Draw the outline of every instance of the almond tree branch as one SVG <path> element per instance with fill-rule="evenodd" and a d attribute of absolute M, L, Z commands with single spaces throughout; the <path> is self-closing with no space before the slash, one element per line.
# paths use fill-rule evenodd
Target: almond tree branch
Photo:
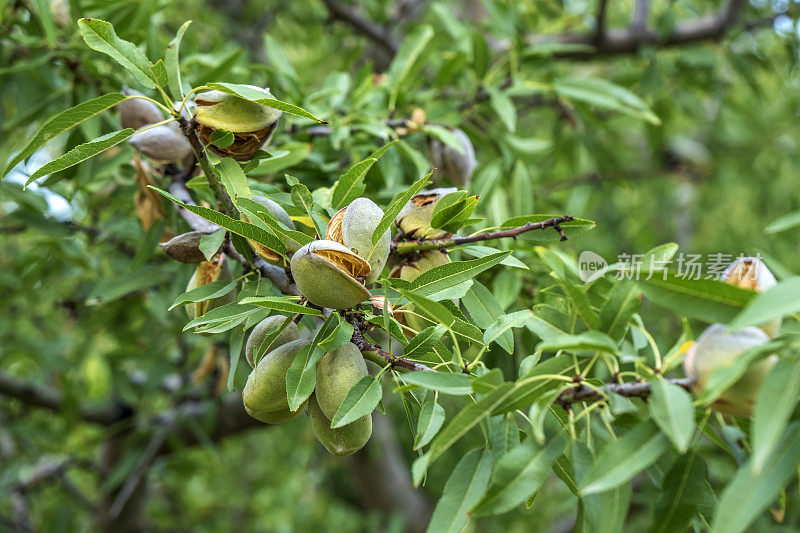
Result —
<path fill-rule="evenodd" d="M 558 396 L 557 402 L 567 410 L 572 403 L 583 401 L 598 401 L 606 399 L 607 392 L 612 392 L 628 398 L 633 397 L 643 398 L 649 396 L 651 392 L 651 386 L 650 382 L 632 382 L 630 383 L 610 383 L 602 387 L 598 390 L 579 384 L 575 387 L 567 389 Z M 678 379 L 668 379 L 666 381 L 689 391 L 694 380 L 690 378 L 682 378 Z"/>
<path fill-rule="evenodd" d="M 115 424 L 131 416 L 133 411 L 129 406 L 119 403 L 112 403 L 96 405 L 79 404 L 75 407 L 60 393 L 52 389 L 39 386 L 29 382 L 12 377 L 0 372 L 0 395 L 16 399 L 28 405 L 44 408 L 55 412 L 74 410 L 79 418 L 90 423 L 107 426 Z"/>
<path fill-rule="evenodd" d="M 388 363 L 393 368 L 397 368 L 406 371 L 434 371 L 431 368 L 421 363 L 417 363 L 408 359 L 391 354 L 380 347 L 371 343 L 365 339 L 363 331 L 363 323 L 353 321 L 354 331 L 351 341 L 360 349 L 364 357 L 382 366 Z"/>
<path fill-rule="evenodd" d="M 739 25 L 741 11 L 746 4 L 746 0 L 730 0 L 720 11 L 715 14 L 679 23 L 670 34 L 663 36 L 655 31 L 646 29 L 645 23 L 647 14 L 647 1 L 640 1 L 634 11 L 634 24 L 629 28 L 616 28 L 603 30 L 602 40 L 598 40 L 596 33 L 570 34 L 559 35 L 549 39 L 564 43 L 591 45 L 593 49 L 564 52 L 554 54 L 554 58 L 585 60 L 600 57 L 636 53 L 643 46 L 650 45 L 662 48 L 685 45 L 706 40 L 720 39 L 725 33 Z M 741 27 L 751 29 L 757 27 L 744 22 Z M 772 19 L 780 15 L 775 13 Z"/>
<path fill-rule="evenodd" d="M 341 21 L 349 25 L 384 49 L 391 58 L 398 52 L 398 44 L 390 37 L 388 29 L 379 24 L 364 17 L 357 7 L 357 3 L 352 5 L 344 4 L 336 0 L 322 0 L 332 18 Z"/>
<path fill-rule="evenodd" d="M 555 217 L 536 223 L 529 222 L 521 226 L 509 229 L 483 233 L 470 236 L 457 236 L 440 239 L 399 241 L 392 243 L 392 251 L 401 255 L 414 251 L 443 249 L 489 240 L 505 238 L 512 238 L 529 231 L 544 229 L 551 227 L 558 231 L 561 236 L 561 241 L 568 240 L 559 224 L 574 220 L 573 216 L 565 215 L 559 217 Z"/>

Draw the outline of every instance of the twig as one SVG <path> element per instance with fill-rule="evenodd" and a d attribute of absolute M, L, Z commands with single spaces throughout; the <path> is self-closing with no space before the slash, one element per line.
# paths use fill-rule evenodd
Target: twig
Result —
<path fill-rule="evenodd" d="M 595 33 L 593 40 L 596 46 L 601 47 L 605 39 L 607 9 L 609 0 L 599 0 L 598 13 L 597 11 Z"/>
<path fill-rule="evenodd" d="M 401 357 L 395 356 L 383 350 L 380 346 L 374 345 L 365 339 L 361 330 L 360 324 L 354 323 L 354 332 L 351 340 L 361 351 L 365 357 L 381 365 L 388 363 L 394 368 L 398 368 L 409 371 L 433 371 L 431 368 L 421 363 L 417 363 Z"/>
<path fill-rule="evenodd" d="M 364 17 L 357 8 L 350 5 L 343 4 L 336 0 L 323 0 L 323 1 L 331 17 L 346 23 L 366 36 L 380 46 L 392 57 L 397 53 L 399 46 L 390 36 L 388 30 L 379 24 Z"/>
<path fill-rule="evenodd" d="M 573 216 L 565 215 L 560 217 L 555 217 L 539 222 L 534 223 L 530 222 L 515 228 L 490 232 L 469 236 L 458 236 L 440 239 L 422 240 L 412 240 L 392 243 L 392 251 L 402 255 L 414 251 L 432 250 L 436 249 L 447 248 L 489 240 L 515 237 L 526 232 L 553 227 L 561 236 L 561 241 L 568 240 L 559 224 L 574 220 Z"/>
<path fill-rule="evenodd" d="M 582 385 L 577 386 L 566 390 L 559 395 L 557 402 L 566 409 L 573 403 L 583 401 L 594 401 L 605 400 L 607 397 L 607 393 L 612 392 L 628 398 L 633 397 L 643 398 L 649 396 L 651 392 L 651 386 L 650 382 L 633 382 L 629 383 L 610 383 L 602 387 L 598 390 Z M 692 378 L 682 378 L 678 379 L 670 379 L 666 381 L 689 391 L 693 382 Z"/>
<path fill-rule="evenodd" d="M 726 32 L 737 26 L 742 8 L 746 5 L 746 0 L 731 0 L 718 13 L 677 24 L 673 31 L 665 36 L 641 26 L 632 25 L 628 28 L 605 29 L 602 42 L 597 41 L 595 32 L 580 34 L 562 34 L 549 39 L 533 39 L 538 42 L 547 41 L 575 44 L 583 44 L 592 46 L 592 50 L 576 50 L 552 54 L 555 58 L 579 60 L 586 60 L 598 57 L 637 53 L 642 46 L 650 45 L 662 48 L 685 45 L 706 40 L 720 39 Z M 754 29 L 762 24 L 754 25 L 749 21 L 740 25 L 745 29 Z M 646 19 L 646 12 L 641 5 L 639 13 L 640 20 Z"/>
<path fill-rule="evenodd" d="M 54 411 L 63 411 L 69 408 L 67 402 L 61 394 L 50 389 L 38 386 L 28 382 L 11 377 L 0 372 L 0 395 L 18 399 L 24 403 L 33 406 L 45 408 Z M 132 410 L 129 406 L 119 403 L 110 403 L 103 405 L 91 405 L 79 404 L 76 409 L 78 417 L 87 422 L 102 425 L 112 425 L 132 416 Z"/>

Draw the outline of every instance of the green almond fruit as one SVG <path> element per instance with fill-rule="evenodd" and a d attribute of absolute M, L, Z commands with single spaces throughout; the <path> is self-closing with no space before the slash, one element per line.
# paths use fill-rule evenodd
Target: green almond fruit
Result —
<path fill-rule="evenodd" d="M 319 359 L 316 368 L 316 384 L 315 393 L 318 404 L 327 418 L 332 419 L 340 407 L 343 401 L 352 387 L 368 374 L 366 363 L 358 347 L 352 343 L 348 343 L 343 346 L 328 352 Z"/>
<path fill-rule="evenodd" d="M 428 153 L 430 162 L 455 184 L 461 187 L 467 186 L 477 165 L 474 148 L 468 136 L 461 129 L 448 127 L 458 141 L 461 150 L 449 145 L 434 137 L 428 137 Z"/>
<path fill-rule="evenodd" d="M 412 197 L 395 219 L 395 225 L 403 232 L 413 238 L 422 238 L 435 239 L 442 238 L 451 235 L 447 232 L 431 228 L 431 222 L 435 205 L 441 198 L 457 190 L 454 186 L 450 188 L 440 188 L 424 191 Z"/>
<path fill-rule="evenodd" d="M 192 148 L 185 136 L 181 132 L 177 122 L 171 122 L 140 131 L 131 136 L 128 142 L 139 152 L 153 160 L 165 163 L 179 163 L 191 154 Z"/>
<path fill-rule="evenodd" d="M 270 139 L 276 128 L 282 112 L 221 91 L 210 91 L 198 94 L 195 98 L 195 109 L 194 118 L 198 125 L 197 136 L 209 150 L 223 157 L 231 157 L 238 161 L 248 161 Z M 218 147 L 211 142 L 211 135 L 219 129 L 233 132 L 234 142 L 225 148 Z M 254 86 L 246 86 L 262 93 L 265 98 L 273 98 L 269 90 Z"/>
<path fill-rule="evenodd" d="M 234 133 L 251 132 L 261 129 L 277 121 L 280 117 L 282 112 L 273 108 L 266 107 L 256 103 L 222 91 L 213 90 L 206 92 L 200 93 L 195 96 L 195 120 L 202 125 L 215 129 L 223 129 Z M 274 98 L 268 89 L 249 85 L 249 88 L 263 92 L 265 98 Z"/>
<path fill-rule="evenodd" d="M 372 433 L 372 420 L 371 415 L 366 415 L 340 428 L 332 429 L 330 420 L 325 416 L 318 403 L 314 393 L 308 400 L 307 411 L 310 419 L 313 433 L 319 442 L 332 454 L 342 456 L 350 455 L 361 449 L 368 441 Z"/>
<path fill-rule="evenodd" d="M 251 372 L 242 393 L 243 402 L 246 409 L 264 416 L 269 413 L 288 409 L 286 382 L 286 374 L 294 359 L 301 350 L 310 344 L 308 340 L 301 339 L 289 342 L 272 350 L 263 356 L 256 366 Z"/>
<path fill-rule="evenodd" d="M 687 376 L 696 380 L 692 386 L 698 394 L 702 393 L 711 376 L 718 368 L 732 365 L 742 354 L 748 350 L 767 343 L 770 339 L 766 333 L 757 327 L 748 327 L 731 333 L 724 324 L 714 324 L 705 330 L 688 351 L 683 363 Z M 767 374 L 777 361 L 777 356 L 771 355 L 751 365 L 738 381 L 724 391 L 710 407 L 719 412 L 736 416 L 750 416 L 762 383 Z"/>
<path fill-rule="evenodd" d="M 291 273 L 301 294 L 312 303 L 319 306 L 336 309 L 348 309 L 370 298 L 370 294 L 362 282 L 370 273 L 369 264 L 342 244 L 327 240 L 318 240 L 301 247 L 291 258 Z"/>
<path fill-rule="evenodd" d="M 199 263 L 186 288 L 186 292 L 215 281 L 233 281 L 233 275 L 225 256 L 221 254 L 212 258 L 212 260 Z M 210 310 L 229 303 L 233 303 L 236 298 L 236 293 L 234 289 L 227 293 L 214 299 L 191 303 L 186 306 L 187 314 L 190 320 L 193 320 L 199 316 L 203 315 Z"/>
<path fill-rule="evenodd" d="M 368 198 L 361 197 L 356 199 L 336 214 L 329 223 L 326 238 L 343 244 L 363 258 L 370 264 L 371 271 L 365 282 L 370 283 L 377 279 L 384 267 L 390 253 L 391 233 L 388 228 L 375 245 L 372 244 L 372 235 L 384 215 L 384 211 L 376 204 Z"/>
<path fill-rule="evenodd" d="M 259 322 L 253 329 L 248 337 L 245 348 L 245 357 L 250 366 L 254 367 L 254 357 L 260 346 L 267 336 L 282 325 L 287 318 L 282 315 L 272 315 Z M 291 320 L 284 329 L 279 333 L 277 338 L 269 346 L 261 350 L 265 354 L 278 347 L 288 343 L 299 339 L 299 330 L 296 324 Z"/>
<path fill-rule="evenodd" d="M 120 115 L 120 120 L 122 128 L 130 128 L 137 130 L 142 127 L 162 121 L 164 117 L 159 107 L 152 102 L 143 98 L 131 98 L 121 102 L 116 106 Z M 121 93 L 126 96 L 132 96 L 143 97 L 143 93 L 127 88 L 122 88 Z"/>
<path fill-rule="evenodd" d="M 288 405 L 286 408 L 273 411 L 261 411 L 250 409 L 245 404 L 245 411 L 253 418 L 262 422 L 270 424 L 277 424 L 286 422 L 295 418 L 306 408 L 307 402 L 305 402 L 297 409 L 299 410 L 293 412 L 289 410 Z"/>

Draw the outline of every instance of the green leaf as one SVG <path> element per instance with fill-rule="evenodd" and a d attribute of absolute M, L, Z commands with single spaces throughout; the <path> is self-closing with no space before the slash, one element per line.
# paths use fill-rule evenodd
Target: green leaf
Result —
<path fill-rule="evenodd" d="M 157 87 L 158 81 L 150 68 L 150 64 L 144 52 L 131 42 L 122 39 L 117 36 L 113 26 L 108 22 L 99 19 L 83 18 L 78 20 L 78 26 L 87 45 L 93 49 L 109 56 L 131 73 L 139 84 L 151 89 Z"/>
<path fill-rule="evenodd" d="M 689 446 L 695 428 L 694 417 L 694 410 L 690 395 L 680 387 L 670 383 L 661 378 L 651 380 L 651 396 L 648 404 L 653 419 L 659 427 L 681 453 L 685 453 Z"/>
<path fill-rule="evenodd" d="M 483 342 L 487 346 L 504 335 L 510 332 L 511 329 L 524 326 L 532 316 L 533 312 L 529 310 L 524 310 L 500 316 L 484 331 Z M 512 350 L 506 350 L 509 354 L 513 353 L 513 343 Z"/>
<path fill-rule="evenodd" d="M 800 396 L 800 365 L 796 356 L 781 358 L 767 375 L 759 390 L 754 410 L 754 416 L 752 428 L 752 436 L 753 452 L 751 461 L 754 472 L 759 473 L 775 449 L 794 410 Z"/>
<path fill-rule="evenodd" d="M 760 472 L 755 472 L 751 460 L 743 466 L 721 494 L 720 501 L 710 529 L 711 533 L 739 533 L 747 530 L 751 523 L 764 511 L 791 479 L 797 475 L 797 466 L 800 461 L 800 423 L 796 422 L 789 426 L 781 441 L 764 465 Z"/>
<path fill-rule="evenodd" d="M 481 498 L 488 485 L 492 471 L 493 461 L 492 454 L 486 449 L 474 449 L 463 456 L 450 475 L 445 485 L 442 495 L 437 504 L 427 530 L 428 533 L 460 533 L 465 527 L 469 520 L 468 512 Z"/>
<path fill-rule="evenodd" d="M 719 280 L 689 279 L 684 279 L 671 272 L 655 272 L 651 278 L 646 280 L 648 274 L 644 272 L 639 275 L 637 282 L 647 297 L 657 304 L 672 310 L 688 318 L 696 318 L 711 323 L 729 323 L 735 316 L 753 297 L 756 293 Z"/>
<path fill-rule="evenodd" d="M 179 296 L 167 310 L 171 310 L 178 306 L 194 302 L 199 302 L 219 297 L 230 292 L 238 283 L 219 280 L 206 284 L 191 290 Z"/>
<path fill-rule="evenodd" d="M 207 83 L 208 88 L 217 90 L 240 97 L 267 107 L 273 108 L 286 113 L 310 119 L 323 124 L 327 124 L 327 122 L 320 119 L 309 112 L 297 106 L 272 98 L 268 91 L 257 89 L 247 85 L 234 84 L 228 83 Z"/>
<path fill-rule="evenodd" d="M 678 457 L 678 458 L 667 473 L 661 487 L 660 496 L 656 502 L 650 533 L 669 533 L 679 531 L 687 531 L 702 499 L 704 488 L 707 482 L 707 472 L 703 459 L 692 453 Z"/>
<path fill-rule="evenodd" d="M 33 181 L 42 176 L 60 171 L 78 164 L 116 145 L 134 135 L 134 129 L 128 128 L 118 131 L 109 133 L 89 142 L 78 145 L 65 154 L 43 165 L 32 174 L 25 182 L 25 187 Z"/>
<path fill-rule="evenodd" d="M 505 126 L 510 132 L 514 132 L 516 128 L 517 112 L 513 102 L 507 93 L 495 87 L 488 87 L 487 90 L 489 94 L 491 106 Z"/>
<path fill-rule="evenodd" d="M 800 277 L 794 277 L 781 282 L 765 291 L 754 296 L 745 307 L 729 324 L 730 329 L 735 330 L 745 327 L 768 323 L 783 316 L 800 311 Z"/>
<path fill-rule="evenodd" d="M 445 412 L 444 408 L 433 400 L 428 400 L 422 407 L 420 411 L 413 449 L 417 450 L 428 444 L 441 428 L 445 420 Z"/>
<path fill-rule="evenodd" d="M 382 389 L 379 381 L 372 376 L 366 375 L 350 389 L 336 413 L 331 421 L 331 427 L 335 429 L 346 425 L 357 420 L 363 416 L 368 415 L 374 411 L 381 399 L 382 395 Z"/>
<path fill-rule="evenodd" d="M 432 172 L 415 181 L 408 190 L 394 200 L 385 211 L 384 215 L 373 232 L 371 239 L 373 245 L 377 243 L 385 232 L 391 225 L 396 217 L 409 200 L 421 190 L 430 182 L 428 178 L 431 176 Z"/>
<path fill-rule="evenodd" d="M 430 352 L 442 336 L 446 331 L 446 327 L 440 323 L 436 325 L 428 327 L 417 334 L 406 346 L 404 350 L 404 357 L 412 359 L 416 358 L 420 358 Z"/>
<path fill-rule="evenodd" d="M 639 298 L 641 291 L 634 283 L 627 281 L 623 281 L 614 285 L 608 296 L 607 300 L 601 309 L 599 317 L 600 319 L 600 329 L 609 335 L 614 340 L 619 341 L 623 338 L 627 330 L 629 322 L 635 313 L 637 313 L 641 305 L 641 301 Z"/>
<path fill-rule="evenodd" d="M 655 462 L 669 447 L 668 440 L 651 421 L 639 425 L 630 430 L 617 440 L 610 443 L 596 456 L 592 465 L 581 479 L 580 484 L 582 495 L 588 495 L 612 489 L 630 481 L 634 476 Z"/>
<path fill-rule="evenodd" d="M 339 179 L 334 185 L 332 193 L 331 207 L 335 210 L 340 210 L 362 194 L 365 188 L 363 181 L 366 174 L 376 161 L 378 160 L 374 158 L 369 158 L 355 164 L 346 172 Z"/>
<path fill-rule="evenodd" d="M 487 246 L 477 245 L 468 245 L 470 246 L 459 247 L 458 249 L 474 257 L 486 257 L 486 256 L 501 252 L 499 249 Z M 512 255 L 510 255 L 504 259 L 499 263 L 502 265 L 529 271 L 529 267 L 524 263 Z"/>
<path fill-rule="evenodd" d="M 704 386 L 700 399 L 700 403 L 704 405 L 709 405 L 719 398 L 722 393 L 738 381 L 751 365 L 757 361 L 770 354 L 782 346 L 780 342 L 770 342 L 747 350 L 742 353 L 731 363 L 714 369 Z"/>
<path fill-rule="evenodd" d="M 416 385 L 425 389 L 437 391 L 443 394 L 462 396 L 471 394 L 473 393 L 470 375 L 461 373 L 452 373 L 440 371 L 416 371 L 399 375 L 399 379 L 408 384 Z"/>
<path fill-rule="evenodd" d="M 390 109 L 394 109 L 397 97 L 400 87 L 409 75 L 416 61 L 422 53 L 434 34 L 432 27 L 427 24 L 419 24 L 407 35 L 394 57 L 388 71 L 388 75 L 392 83 L 392 91 L 390 99 Z"/>
<path fill-rule="evenodd" d="M 445 451 L 479 423 L 493 412 L 495 408 L 507 398 L 513 387 L 513 383 L 504 383 L 475 403 L 470 403 L 458 412 L 438 435 L 434 438 L 426 455 L 428 457 L 427 464 L 428 466 Z"/>
<path fill-rule="evenodd" d="M 507 398 L 496 408 L 493 414 L 501 414 L 517 410 L 527 409 L 532 403 L 543 397 L 549 392 L 561 386 L 564 382 L 550 378 L 552 374 L 568 376 L 574 373 L 573 359 L 565 355 L 560 356 L 551 358 L 534 366 L 518 379 L 515 383 Z"/>
<path fill-rule="evenodd" d="M 224 228 L 220 228 L 212 233 L 204 235 L 200 238 L 199 247 L 200 250 L 203 254 L 206 260 L 210 260 L 219 250 L 223 242 L 227 232 Z"/>
<path fill-rule="evenodd" d="M 150 66 L 150 70 L 157 85 L 163 87 L 167 86 L 169 80 L 167 71 L 163 60 L 159 59 L 158 61 Z"/>
<path fill-rule="evenodd" d="M 42 146 L 60 134 L 128 98 L 120 93 L 109 93 L 77 105 L 54 116 L 39 130 L 22 150 L 13 158 L 9 162 L 1 176 L 6 175 L 20 162 L 26 159 Z"/>
<path fill-rule="evenodd" d="M 655 125 L 659 125 L 661 121 L 638 96 L 624 88 L 602 79 L 583 77 L 578 78 L 566 77 L 557 79 L 554 84 L 555 91 L 562 97 L 572 100 L 583 102 L 598 107 L 616 111 L 645 120 Z"/>
<path fill-rule="evenodd" d="M 245 339 L 245 333 L 243 328 L 236 328 L 230 333 L 229 343 L 230 365 L 226 387 L 227 391 L 235 391 L 235 386 L 234 381 Z"/>
<path fill-rule="evenodd" d="M 276 235 L 284 237 L 296 243 L 298 247 L 302 246 L 313 241 L 312 237 L 300 231 L 290 229 L 281 222 L 263 205 L 248 198 L 238 198 L 236 201 L 237 208 L 247 216 L 256 225 L 263 223 L 270 231 Z"/>
<path fill-rule="evenodd" d="M 169 80 L 169 89 L 174 99 L 181 99 L 184 97 L 184 93 L 181 76 L 179 60 L 179 51 L 182 38 L 192 21 L 189 20 L 184 22 L 168 45 L 165 52 L 165 62 Z"/>
<path fill-rule="evenodd" d="M 554 461 L 564 450 L 567 440 L 561 435 L 552 440 L 545 446 L 540 446 L 535 439 L 529 437 L 521 444 L 507 452 L 499 458 L 495 467 L 490 486 L 480 503 L 472 509 L 472 516 L 485 516 L 503 513 L 522 503 L 530 496 L 540 489 L 546 480 Z"/>
<path fill-rule="evenodd" d="M 235 201 L 239 198 L 251 198 L 251 192 L 247 183 L 247 179 L 239 163 L 230 157 L 225 157 L 215 166 L 219 172 L 221 180 L 229 196 Z"/>
<path fill-rule="evenodd" d="M 285 256 L 286 249 L 284 241 L 260 227 L 243 221 L 234 219 L 213 209 L 207 208 L 202 206 L 185 204 L 173 195 L 155 187 L 151 186 L 149 187 L 185 209 L 207 220 L 236 234 L 253 240 L 264 245 L 275 252 Z"/>
<path fill-rule="evenodd" d="M 776 233 L 797 227 L 800 223 L 800 210 L 786 215 L 782 216 L 769 224 L 765 229 L 765 233 L 770 234 Z"/>
<path fill-rule="evenodd" d="M 219 148 L 226 148 L 232 145 L 235 141 L 235 137 L 233 133 L 229 131 L 220 128 L 213 131 L 209 137 L 209 142 L 215 146 Z"/>
<path fill-rule="evenodd" d="M 238 302 L 241 305 L 245 305 L 250 304 L 269 309 L 276 310 L 282 312 L 302 314 L 313 316 L 321 316 L 322 314 L 320 310 L 294 303 L 284 297 L 276 296 L 258 296 L 256 297 L 247 297 Z"/>
<path fill-rule="evenodd" d="M 477 196 L 467 196 L 466 191 L 457 191 L 446 195 L 437 202 L 432 213 L 431 227 L 454 233 L 455 233 L 467 222 L 477 206 L 479 200 Z"/>
<path fill-rule="evenodd" d="M 421 296 L 427 296 L 470 280 L 480 273 L 496 265 L 511 254 L 511 251 L 504 251 L 484 257 L 465 261 L 456 261 L 435 267 L 416 278 L 410 286 L 410 290 Z"/>
<path fill-rule="evenodd" d="M 615 341 L 602 332 L 596 331 L 587 331 L 580 334 L 562 334 L 554 335 L 537 345 L 537 351 L 543 351 L 554 352 L 560 350 L 565 350 L 571 353 L 592 352 L 599 352 L 611 354 L 618 354 L 619 350 Z"/>
<path fill-rule="evenodd" d="M 469 289 L 461 299 L 472 320 L 479 328 L 485 329 L 493 325 L 496 317 L 503 315 L 504 310 L 496 300 L 490 290 L 475 280 Z M 500 333 L 498 340 L 499 345 L 508 353 L 513 353 L 514 345 L 514 337 L 512 332 L 508 329 Z"/>
<path fill-rule="evenodd" d="M 593 309 L 584 286 L 580 286 L 559 277 L 558 282 L 567 296 L 568 300 L 572 302 L 576 309 L 579 317 L 588 328 L 593 330 L 599 328 L 600 324 L 600 320 L 597 312 Z"/>

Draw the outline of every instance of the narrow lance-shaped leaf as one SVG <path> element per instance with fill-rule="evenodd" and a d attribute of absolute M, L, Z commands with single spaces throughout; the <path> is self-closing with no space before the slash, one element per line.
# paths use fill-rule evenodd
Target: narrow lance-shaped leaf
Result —
<path fill-rule="evenodd" d="M 50 119 L 33 137 L 28 143 L 15 157 L 11 159 L 3 172 L 3 176 L 7 175 L 18 163 L 26 159 L 42 146 L 60 134 L 88 119 L 129 98 L 119 93 L 109 93 L 77 105 L 58 114 Z"/>
<path fill-rule="evenodd" d="M 445 409 L 434 400 L 430 400 L 424 403 L 419 413 L 417 428 L 414 441 L 414 450 L 420 449 L 429 443 L 441 428 L 445 420 Z"/>
<path fill-rule="evenodd" d="M 384 215 L 375 229 L 372 235 L 371 240 L 373 245 L 378 242 L 383 234 L 391 225 L 396 217 L 409 200 L 421 190 L 430 182 L 429 179 L 433 172 L 431 172 L 417 180 L 410 186 L 408 190 L 394 200 L 385 211 Z"/>
<path fill-rule="evenodd" d="M 641 424 L 630 430 L 617 440 L 608 444 L 595 458 L 593 463 L 581 480 L 580 485 L 582 494 L 587 495 L 600 492 L 617 487 L 629 481 L 635 475 L 654 463 L 668 448 L 668 442 L 666 438 L 652 422 Z"/>
<path fill-rule="evenodd" d="M 711 527 L 711 533 L 739 533 L 748 529 L 749 525 L 757 518 L 778 495 L 792 477 L 797 476 L 797 466 L 800 461 L 800 423 L 796 422 L 789 426 L 780 442 L 763 466 L 759 473 L 754 472 L 752 460 L 743 466 L 722 493 Z"/>
<path fill-rule="evenodd" d="M 435 267 L 416 278 L 409 288 L 417 295 L 426 296 L 467 281 L 484 271 L 496 265 L 512 253 L 510 250 L 483 257 L 464 261 L 456 261 Z"/>
<path fill-rule="evenodd" d="M 369 375 L 364 377 L 350 389 L 336 413 L 331 421 L 331 428 L 338 428 L 346 425 L 362 417 L 371 413 L 376 407 L 380 401 L 382 396 L 382 391 L 380 383 L 375 377 Z"/>
<path fill-rule="evenodd" d="M 65 154 L 45 164 L 35 171 L 25 182 L 26 187 L 33 181 L 45 175 L 60 171 L 78 164 L 116 145 L 132 136 L 135 131 L 130 128 L 109 133 L 89 142 L 77 146 Z"/>
<path fill-rule="evenodd" d="M 83 18 L 78 20 L 78 25 L 85 42 L 90 48 L 108 55 L 127 70 L 132 73 L 137 82 L 148 88 L 155 88 L 158 82 L 150 67 L 150 63 L 142 50 L 132 43 L 122 39 L 117 36 L 113 26 L 108 22 L 99 19 Z"/>
<path fill-rule="evenodd" d="M 493 462 L 492 454 L 488 450 L 476 449 L 464 455 L 455 467 L 445 485 L 442 496 L 437 504 L 427 530 L 428 533 L 459 533 L 464 529 L 469 520 L 468 512 L 482 497 L 487 486 L 492 472 Z"/>
<path fill-rule="evenodd" d="M 687 450 L 694 432 L 694 409 L 691 398 L 687 392 L 678 386 L 659 378 L 651 382 L 652 395 L 649 404 L 651 415 L 658 426 L 667 436 L 676 448 L 682 453 Z"/>
<path fill-rule="evenodd" d="M 506 453 L 498 459 L 492 479 L 491 485 L 481 501 L 472 511 L 473 516 L 483 516 L 503 513 L 522 503 L 542 486 L 547 477 L 554 461 L 563 451 L 567 440 L 562 436 L 558 436 L 544 446 L 540 446 L 534 438 L 529 438 L 524 442 Z"/>
<path fill-rule="evenodd" d="M 242 299 L 238 304 L 243 305 L 250 304 L 265 308 L 283 312 L 303 314 L 314 316 L 321 316 L 321 311 L 292 302 L 283 297 L 277 296 L 267 296 L 263 297 L 259 296 L 257 297 L 247 297 Z"/>
<path fill-rule="evenodd" d="M 252 224 L 239 220 L 234 219 L 213 209 L 207 208 L 202 206 L 186 204 L 171 194 L 155 187 L 149 185 L 149 187 L 185 209 L 207 220 L 232 232 L 260 243 L 272 250 L 282 255 L 285 255 L 285 242 L 262 228 Z"/>
<path fill-rule="evenodd" d="M 199 302 L 216 298 L 228 293 L 236 286 L 236 282 L 230 282 L 221 280 L 206 284 L 191 290 L 179 296 L 173 303 L 168 310 L 174 309 L 175 307 L 193 302 Z"/>
<path fill-rule="evenodd" d="M 246 85 L 226 83 L 210 83 L 206 85 L 210 88 L 231 94 L 259 104 L 268 107 L 276 109 L 286 113 L 310 119 L 323 124 L 327 124 L 327 122 L 320 119 L 309 112 L 297 106 L 270 97 L 265 95 L 264 91 L 255 89 Z"/>
<path fill-rule="evenodd" d="M 165 63 L 169 79 L 169 88 L 173 98 L 180 99 L 184 97 L 179 61 L 179 51 L 182 38 L 192 21 L 188 20 L 180 27 L 176 35 L 168 45 L 165 52 Z"/>
<path fill-rule="evenodd" d="M 797 357 L 791 356 L 778 361 L 766 377 L 759 390 L 754 412 L 754 417 L 752 429 L 753 452 L 752 459 L 753 468 L 756 473 L 760 472 L 777 445 L 792 414 L 800 396 L 800 364 Z"/>

